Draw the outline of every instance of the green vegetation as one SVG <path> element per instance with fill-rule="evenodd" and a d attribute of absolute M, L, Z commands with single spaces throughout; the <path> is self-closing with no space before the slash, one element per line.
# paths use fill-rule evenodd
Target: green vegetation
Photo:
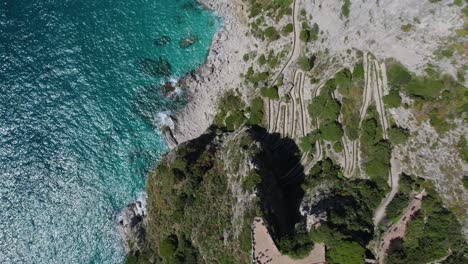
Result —
<path fill-rule="evenodd" d="M 279 241 L 279 248 L 283 254 L 287 254 L 294 259 L 300 259 L 306 257 L 312 249 L 314 245 L 310 237 L 305 228 L 301 228 L 301 232 L 297 232 L 292 236 L 287 236 Z"/>
<path fill-rule="evenodd" d="M 385 193 L 377 187 L 374 182 L 367 180 L 351 180 L 341 177 L 342 173 L 340 167 L 334 164 L 329 158 L 318 163 L 310 170 L 310 174 L 306 176 L 305 183 L 303 187 L 306 190 L 315 188 L 324 185 L 331 189 L 326 197 L 322 199 L 316 204 L 312 205 L 312 211 L 319 210 L 325 210 L 327 214 L 327 220 L 318 229 L 312 229 L 311 234 L 312 239 L 315 243 L 324 242 L 327 248 L 327 261 L 331 263 L 363 263 L 365 248 L 374 235 L 374 231 L 372 219 L 373 210 L 377 207 Z"/>
<path fill-rule="evenodd" d="M 251 171 L 248 176 L 244 179 L 241 186 L 244 192 L 249 191 L 250 191 L 254 188 L 259 184 L 261 183 L 261 178 L 259 174 L 255 171 Z"/>
<path fill-rule="evenodd" d="M 349 17 L 351 2 L 351 0 L 343 0 L 343 3 L 341 11 L 342 17 L 343 15 L 346 19 L 347 18 Z"/>
<path fill-rule="evenodd" d="M 250 113 L 248 121 L 246 122 L 250 125 L 258 125 L 263 126 L 264 120 L 264 103 L 262 98 L 260 97 L 255 97 L 251 102 L 249 108 L 246 110 Z"/>
<path fill-rule="evenodd" d="M 394 89 L 392 89 L 388 95 L 383 96 L 383 101 L 386 107 L 391 108 L 396 108 L 400 106 L 402 101 L 402 99 L 398 91 Z"/>
<path fill-rule="evenodd" d="M 329 263 L 358 264 L 362 263 L 365 258 L 365 251 L 367 250 L 356 242 L 345 241 L 341 241 L 335 244 L 333 250 L 332 249 L 328 255 L 327 253 Z"/>
<path fill-rule="evenodd" d="M 285 25 L 282 29 L 282 33 L 286 35 L 292 33 L 294 29 L 293 26 L 293 24 L 291 23 L 289 23 Z"/>
<path fill-rule="evenodd" d="M 409 32 L 411 30 L 412 26 L 411 24 L 406 24 L 401 26 L 401 30 L 404 32 Z"/>
<path fill-rule="evenodd" d="M 389 142 L 383 140 L 383 131 L 377 120 L 377 113 L 375 108 L 369 108 L 368 117 L 363 122 L 361 128 L 361 149 L 364 163 L 363 166 L 365 172 L 381 189 L 385 190 L 388 188 L 387 181 L 390 169 L 390 155 L 391 151 Z"/>
<path fill-rule="evenodd" d="M 392 144 L 393 145 L 404 144 L 407 140 L 409 136 L 409 130 L 396 126 L 394 126 L 388 129 L 388 133 L 389 139 Z"/>
<path fill-rule="evenodd" d="M 333 147 L 334 151 L 338 153 L 342 151 L 343 150 L 343 146 L 341 142 L 342 141 L 338 141 L 334 143 Z"/>
<path fill-rule="evenodd" d="M 318 40 L 319 28 L 318 24 L 316 22 L 311 29 L 309 26 L 306 22 L 303 22 L 302 25 L 302 29 L 301 29 L 299 37 L 300 37 L 301 41 L 305 42 L 314 41 Z"/>
<path fill-rule="evenodd" d="M 468 93 L 466 88 L 450 76 L 446 75 L 441 75 L 437 70 L 430 66 L 426 70 L 426 74 L 423 76 L 412 75 L 407 69 L 397 62 L 390 60 L 388 63 L 387 72 L 389 83 L 392 89 L 391 93 L 404 93 L 415 101 L 410 107 L 415 111 L 415 115 L 419 121 L 429 120 L 431 124 L 439 134 L 443 133 L 454 127 L 452 120 L 461 117 L 463 113 L 468 105 Z M 395 96 L 385 98 L 386 104 L 395 105 L 400 101 Z"/>
<path fill-rule="evenodd" d="M 465 189 L 468 190 L 468 176 L 463 176 L 462 178 L 462 182 Z"/>
<path fill-rule="evenodd" d="M 270 41 L 271 42 L 279 39 L 280 37 L 280 36 L 276 29 L 272 26 L 270 26 L 264 30 L 264 37 Z"/>
<path fill-rule="evenodd" d="M 246 80 L 254 85 L 254 87 L 257 87 L 261 84 L 259 83 L 264 83 L 268 78 L 269 77 L 269 73 L 268 71 L 257 73 L 254 72 L 252 67 L 249 67 L 247 71 L 246 78 Z"/>
<path fill-rule="evenodd" d="M 230 131 L 237 129 L 245 123 L 252 125 L 257 125 L 262 126 L 264 121 L 264 110 L 263 99 L 259 97 L 253 98 L 248 108 L 242 100 L 239 94 L 233 91 L 228 91 L 220 100 L 218 104 L 218 111 L 216 115 L 214 120 L 214 124 L 221 128 L 224 128 Z"/>
<path fill-rule="evenodd" d="M 455 257 L 465 260 L 457 263 L 465 263 L 467 259 L 463 256 L 465 239 L 461 233 L 461 226 L 452 212 L 445 208 L 439 196 L 430 183 L 419 178 L 404 176 L 403 186 L 410 186 L 410 190 L 419 191 L 425 189 L 428 194 L 422 201 L 422 207 L 420 211 L 408 225 L 406 234 L 403 240 L 394 240 L 391 245 L 387 257 L 386 262 L 392 264 L 409 263 L 407 264 L 426 263 L 442 258 L 447 255 L 450 248 Z M 407 191 L 402 194 L 409 194 L 411 191 Z"/>
<path fill-rule="evenodd" d="M 410 200 L 408 194 L 403 194 L 405 193 L 398 192 L 394 197 L 387 207 L 386 212 L 386 217 L 392 221 L 392 222 L 396 222 L 403 211 L 409 204 Z"/>
<path fill-rule="evenodd" d="M 277 86 L 274 86 L 269 88 L 265 87 L 262 87 L 260 91 L 262 95 L 263 96 L 273 100 L 275 100 L 279 99 L 278 88 Z"/>
<path fill-rule="evenodd" d="M 360 62 L 355 65 L 352 74 L 349 69 L 345 69 L 335 74 L 335 81 L 339 92 L 342 96 L 342 102 L 341 111 L 343 119 L 344 131 L 349 139 L 354 140 L 358 138 L 359 124 L 359 113 L 362 102 L 362 98 L 364 82 L 364 70 L 362 62 Z"/>
<path fill-rule="evenodd" d="M 159 250 L 160 256 L 166 259 L 167 259 L 173 256 L 175 253 L 178 247 L 178 243 L 177 236 L 175 235 L 171 235 L 161 240 L 161 241 L 159 245 Z"/>
<path fill-rule="evenodd" d="M 292 10 L 290 7 L 292 0 L 249 0 L 250 6 L 249 15 L 251 18 L 256 17 L 261 14 L 264 14 L 272 18 L 277 21 L 285 15 L 292 15 Z"/>
<path fill-rule="evenodd" d="M 339 102 L 332 98 L 331 94 L 322 92 L 319 96 L 313 98 L 311 103 L 308 108 L 310 116 L 313 118 L 317 118 L 320 122 L 320 123 L 324 123 L 333 122 L 337 120 L 339 115 L 340 110 L 340 106 Z"/>
<path fill-rule="evenodd" d="M 245 114 L 245 110 L 244 112 L 245 105 L 241 98 L 239 94 L 237 94 L 233 91 L 229 91 L 220 99 L 218 112 L 215 118 L 215 124 L 221 127 L 225 127 L 229 130 L 234 130 L 241 126 L 241 125 L 247 121 Z"/>
<path fill-rule="evenodd" d="M 310 153 L 315 152 L 315 145 L 316 141 L 320 139 L 321 135 L 320 136 L 320 131 L 316 130 L 312 132 L 311 132 L 304 137 L 301 138 L 299 146 L 304 153 L 308 152 Z"/>
<path fill-rule="evenodd" d="M 298 63 L 301 69 L 307 72 L 308 71 L 309 71 L 313 68 L 314 64 L 314 60 L 315 60 L 313 56 L 311 57 L 303 56 L 298 59 Z"/>
<path fill-rule="evenodd" d="M 325 124 L 320 127 L 321 137 L 321 139 L 329 141 L 336 141 L 340 140 L 343 135 L 343 131 L 340 124 L 337 122 L 331 122 Z"/>
<path fill-rule="evenodd" d="M 347 68 L 344 69 L 335 74 L 335 80 L 337 87 L 340 92 L 345 90 L 350 89 L 351 85 L 353 84 L 352 81 L 353 75 L 349 69 Z"/>
<path fill-rule="evenodd" d="M 463 0 L 454 0 L 454 4 L 457 6 L 461 7 L 463 4 Z"/>
<path fill-rule="evenodd" d="M 392 88 L 399 89 L 407 84 L 411 81 L 412 77 L 409 71 L 401 64 L 395 61 L 389 61 L 389 63 L 387 63 L 387 72 L 388 82 L 391 87 L 392 85 Z"/>
<path fill-rule="evenodd" d="M 230 260 L 230 263 L 249 263 L 249 247 L 244 251 L 249 241 L 245 234 L 249 234 L 256 202 L 246 209 L 243 221 L 244 225 L 238 225 L 230 221 L 234 218 L 231 209 L 235 202 L 230 191 L 224 160 L 219 158 L 218 149 L 213 145 L 212 141 L 220 131 L 212 128 L 209 132 L 196 139 L 180 145 L 172 156 L 163 158 L 156 169 L 149 174 L 147 186 L 148 200 L 148 223 L 146 227 L 148 250 L 158 248 L 159 256 L 153 255 L 158 263 L 198 263 L 202 260 L 208 263 L 228 263 L 224 260 Z M 237 141 L 230 142 L 228 147 L 238 150 L 242 147 L 246 153 L 255 153 L 255 144 L 248 144 L 252 141 L 245 134 L 238 137 Z M 252 171 L 241 185 L 250 191 L 258 182 L 259 176 Z M 232 230 L 238 229 L 242 237 L 242 248 L 239 240 L 231 237 L 223 239 L 226 230 Z M 233 161 L 242 157 L 232 156 Z M 191 241 L 197 241 L 192 246 Z"/>
<path fill-rule="evenodd" d="M 462 135 L 459 140 L 457 144 L 457 146 L 459 153 L 460 158 L 465 162 L 468 163 L 468 144 L 466 139 L 465 136 Z"/>

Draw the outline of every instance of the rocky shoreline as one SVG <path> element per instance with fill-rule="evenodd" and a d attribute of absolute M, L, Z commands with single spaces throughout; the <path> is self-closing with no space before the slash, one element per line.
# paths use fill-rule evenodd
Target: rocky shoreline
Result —
<path fill-rule="evenodd" d="M 241 80 L 240 76 L 244 71 L 245 67 L 245 63 L 242 59 L 242 55 L 249 49 L 248 43 L 250 43 L 246 34 L 249 29 L 246 23 L 241 22 L 244 7 L 241 1 L 217 0 L 198 0 L 197 2 L 205 8 L 213 11 L 222 18 L 223 24 L 222 28 L 217 32 L 213 38 L 206 61 L 198 70 L 189 74 L 180 80 L 179 84 L 187 94 L 188 98 L 188 103 L 183 109 L 171 117 L 173 121 L 174 125 L 161 127 L 161 132 L 165 137 L 168 147 L 173 148 L 179 144 L 200 136 L 211 124 L 214 118 L 216 111 L 217 100 L 226 90 L 239 87 Z"/>
<path fill-rule="evenodd" d="M 188 100 L 187 104 L 182 110 L 171 116 L 172 121 L 170 125 L 164 125 L 160 129 L 165 138 L 167 145 L 171 149 L 184 142 L 196 138 L 205 132 L 212 122 L 216 112 L 217 100 L 226 90 L 240 86 L 240 75 L 244 70 L 245 63 L 242 59 L 242 55 L 248 50 L 246 33 L 248 29 L 247 25 L 241 22 L 238 15 L 243 12 L 243 6 L 240 1 L 218 0 L 196 0 L 202 7 L 213 11 L 222 18 L 223 26 L 216 32 L 211 43 L 206 61 L 197 70 L 189 73 L 177 82 L 177 87 L 182 87 L 187 94 Z M 124 208 L 118 217 L 118 223 L 117 227 L 123 239 L 126 255 L 139 250 L 140 243 L 144 238 L 144 230 L 142 226 L 146 218 L 146 204 L 139 199 Z"/>

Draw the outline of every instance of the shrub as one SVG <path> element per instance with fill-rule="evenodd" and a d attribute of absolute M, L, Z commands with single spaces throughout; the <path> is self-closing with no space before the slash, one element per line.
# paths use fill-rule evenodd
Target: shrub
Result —
<path fill-rule="evenodd" d="M 343 3 L 341 11 L 341 13 L 344 17 L 348 18 L 349 16 L 350 10 L 351 0 L 344 0 Z"/>
<path fill-rule="evenodd" d="M 247 122 L 251 125 L 262 125 L 264 116 L 264 103 L 262 98 L 258 97 L 252 99 L 249 109 L 250 114 L 249 118 Z"/>
<path fill-rule="evenodd" d="M 399 127 L 394 126 L 388 130 L 388 134 L 390 142 L 395 145 L 400 144 L 404 144 L 409 136 L 409 130 Z"/>
<path fill-rule="evenodd" d="M 294 28 L 293 29 L 293 24 L 291 23 L 289 23 L 282 28 L 282 32 L 285 34 L 289 34 L 289 33 L 293 32 Z"/>
<path fill-rule="evenodd" d="M 300 143 L 299 145 L 303 153 L 304 152 L 311 152 L 315 151 L 315 145 L 316 141 L 320 138 L 320 132 L 319 130 L 315 130 L 306 135 L 306 136 L 301 138 Z"/>
<path fill-rule="evenodd" d="M 246 63 L 249 59 L 249 54 L 247 53 L 243 55 L 243 59 Z"/>
<path fill-rule="evenodd" d="M 305 71 L 310 71 L 312 69 L 313 65 L 313 60 L 312 62 L 311 58 L 304 56 L 303 56 L 298 59 L 298 63 L 301 69 Z"/>
<path fill-rule="evenodd" d="M 286 254 L 290 256 L 294 259 L 300 259 L 306 257 L 312 249 L 314 245 L 309 235 L 305 232 L 297 232 L 293 235 L 290 235 L 280 240 L 279 246 L 281 253 Z"/>
<path fill-rule="evenodd" d="M 246 191 L 250 191 L 258 185 L 261 181 L 261 177 L 256 171 L 252 170 L 249 174 L 243 181 L 241 186 L 243 191 L 246 192 Z"/>
<path fill-rule="evenodd" d="M 441 91 L 444 86 L 443 80 L 433 80 L 425 78 L 417 78 L 412 80 L 406 85 L 405 90 L 411 97 L 426 99 L 434 99 L 439 96 Z"/>
<path fill-rule="evenodd" d="M 332 247 L 327 252 L 327 259 L 330 263 L 345 264 L 357 264 L 364 263 L 366 249 L 364 248 L 356 242 L 346 241 L 341 241 Z"/>
<path fill-rule="evenodd" d="M 342 89 L 346 90 L 349 89 L 352 84 L 352 76 L 353 78 L 351 71 L 347 68 L 346 68 L 335 74 L 334 79 L 335 77 L 335 82 L 338 88 L 338 89 Z"/>
<path fill-rule="evenodd" d="M 412 77 L 411 75 L 405 67 L 399 63 L 395 62 L 392 62 L 388 64 L 387 69 L 388 81 L 391 86 L 395 88 L 399 88 L 407 84 L 411 81 Z"/>
<path fill-rule="evenodd" d="M 300 35 L 299 36 L 301 41 L 306 42 L 308 42 L 310 39 L 310 33 L 309 29 L 305 28 L 304 28 L 300 31 Z"/>
<path fill-rule="evenodd" d="M 310 114 L 312 118 L 318 118 L 322 122 L 326 123 L 337 120 L 340 112 L 340 106 L 338 102 L 332 98 L 330 94 L 322 92 L 321 96 L 314 97 L 308 108 Z"/>
<path fill-rule="evenodd" d="M 276 29 L 272 26 L 271 26 L 267 28 L 266 28 L 264 32 L 264 36 L 271 42 L 272 41 L 274 41 L 280 38 L 280 36 Z"/>
<path fill-rule="evenodd" d="M 261 89 L 261 94 L 266 97 L 270 99 L 275 100 L 279 99 L 278 88 L 279 87 L 274 86 L 269 88 L 263 87 Z"/>
<path fill-rule="evenodd" d="M 178 240 L 176 235 L 170 235 L 162 240 L 159 245 L 159 251 L 160 255 L 164 258 L 168 258 L 172 256 L 173 256 L 177 249 L 178 245 Z"/>
<path fill-rule="evenodd" d="M 391 90 L 389 94 L 384 96 L 383 99 L 383 101 L 386 107 L 391 108 L 395 108 L 400 106 L 402 101 L 402 99 L 397 90 Z"/>
<path fill-rule="evenodd" d="M 266 58 L 264 54 L 263 54 L 261 55 L 260 55 L 258 59 L 258 63 L 261 65 L 265 65 L 266 63 Z"/>
<path fill-rule="evenodd" d="M 321 126 L 320 130 L 321 134 L 321 137 L 323 140 L 334 141 L 340 140 L 343 135 L 343 131 L 341 126 L 339 123 L 335 122 L 331 122 Z"/>
<path fill-rule="evenodd" d="M 318 24 L 316 23 L 315 22 L 311 30 L 310 31 L 310 38 L 313 42 L 314 41 L 318 40 L 319 28 Z"/>
<path fill-rule="evenodd" d="M 333 146 L 334 151 L 338 153 L 342 151 L 343 150 L 343 146 L 341 142 L 342 141 L 337 141 Z"/>
<path fill-rule="evenodd" d="M 462 135 L 459 140 L 457 144 L 458 152 L 459 150 L 459 155 L 460 157 L 463 161 L 468 163 L 468 146 L 466 138 Z"/>
<path fill-rule="evenodd" d="M 353 71 L 353 79 L 362 79 L 364 76 L 364 69 L 363 64 L 364 63 L 360 62 L 356 64 L 355 65 Z"/>
<path fill-rule="evenodd" d="M 401 30 L 404 32 L 409 32 L 411 30 L 412 26 L 411 24 L 406 24 L 401 26 Z"/>
<path fill-rule="evenodd" d="M 387 219 L 394 221 L 396 221 L 398 217 L 401 213 L 409 204 L 410 199 L 409 198 L 409 194 L 400 192 L 398 192 L 391 201 L 388 205 L 386 211 L 386 215 Z"/>

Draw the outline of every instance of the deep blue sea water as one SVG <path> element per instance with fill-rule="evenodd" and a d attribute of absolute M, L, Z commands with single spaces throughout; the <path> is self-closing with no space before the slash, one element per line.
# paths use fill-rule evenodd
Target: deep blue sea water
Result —
<path fill-rule="evenodd" d="M 124 255 L 119 236 L 115 227 L 116 215 L 144 189 L 146 171 L 155 165 L 166 147 L 156 128 L 160 112 L 174 111 L 184 103 L 183 96 L 165 99 L 160 93 L 159 84 L 169 79 L 180 77 L 204 62 L 212 37 L 221 23 L 213 14 L 197 6 L 193 0 L 0 0 L 0 263 L 122 263 Z M 146 58 L 158 62 L 161 56 L 171 64 L 171 72 L 166 76 L 153 75 L 155 64 L 142 63 Z M 186 49 L 179 47 L 179 40 L 188 36 L 197 36 L 196 43 Z M 161 36 L 170 36 L 170 43 L 155 43 Z"/>

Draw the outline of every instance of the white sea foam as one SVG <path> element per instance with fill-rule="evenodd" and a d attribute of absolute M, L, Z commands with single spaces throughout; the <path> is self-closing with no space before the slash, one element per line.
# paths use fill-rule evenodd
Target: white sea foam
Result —
<path fill-rule="evenodd" d="M 162 111 L 164 112 L 159 112 L 155 121 L 155 125 L 160 128 L 164 126 L 167 126 L 171 128 L 172 130 L 174 127 L 174 123 L 170 116 L 171 112 L 169 111 Z"/>

